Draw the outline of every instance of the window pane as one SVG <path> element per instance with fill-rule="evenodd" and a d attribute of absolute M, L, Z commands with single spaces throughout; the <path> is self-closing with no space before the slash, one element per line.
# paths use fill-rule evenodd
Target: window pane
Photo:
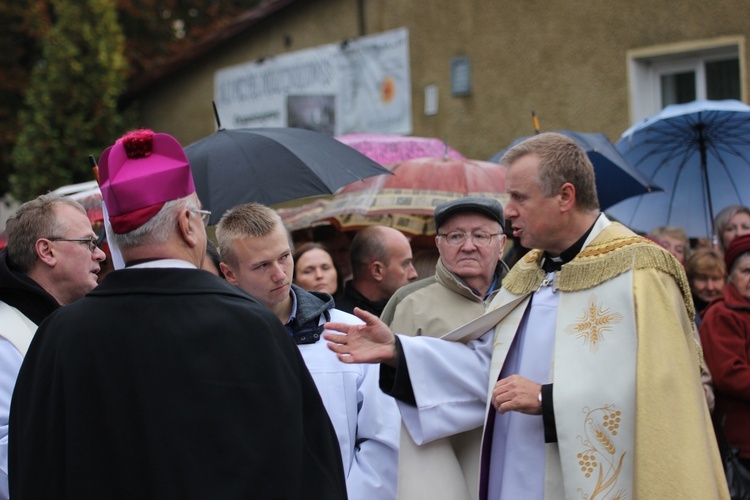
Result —
<path fill-rule="evenodd" d="M 667 74 L 661 75 L 661 103 L 663 107 L 671 104 L 678 104 L 690 102 L 696 99 L 695 73 L 691 71 L 681 73 Z"/>
<path fill-rule="evenodd" d="M 740 85 L 739 62 L 737 59 L 709 62 L 705 63 L 707 98 L 716 100 L 721 99 L 740 99 Z"/>

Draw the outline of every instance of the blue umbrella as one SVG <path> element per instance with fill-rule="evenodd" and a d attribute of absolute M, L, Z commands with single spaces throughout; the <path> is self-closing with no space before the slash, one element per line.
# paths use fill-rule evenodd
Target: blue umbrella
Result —
<path fill-rule="evenodd" d="M 659 186 L 650 182 L 627 161 L 604 134 L 598 133 L 585 133 L 567 130 L 556 131 L 556 132 L 570 137 L 585 149 L 594 167 L 600 207 L 603 210 L 625 199 L 653 191 L 662 190 Z M 529 137 L 524 137 L 514 140 L 509 147 L 493 156 L 490 161 L 498 163 L 506 151 Z"/>
<path fill-rule="evenodd" d="M 688 103 L 668 106 L 655 115 L 645 119 L 627 130 L 616 144 L 618 150 L 650 181 L 664 187 L 665 192 L 646 195 L 628 199 L 609 209 L 608 213 L 632 229 L 647 232 L 657 226 L 672 225 L 682 227 L 690 237 L 705 237 L 713 235 L 713 216 L 728 205 L 750 205 L 750 106 L 735 100 L 714 101 L 701 100 Z"/>

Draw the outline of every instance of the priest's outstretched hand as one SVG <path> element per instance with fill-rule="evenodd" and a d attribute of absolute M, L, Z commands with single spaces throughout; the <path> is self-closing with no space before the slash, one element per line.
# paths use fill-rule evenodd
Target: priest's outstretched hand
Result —
<path fill-rule="evenodd" d="M 383 363 L 395 367 L 398 360 L 398 352 L 395 345 L 396 339 L 394 334 L 377 316 L 358 308 L 354 308 L 354 314 L 365 322 L 365 324 L 356 325 L 333 322 L 326 323 L 323 337 L 329 342 L 328 347 L 335 352 L 341 361 L 347 363 Z"/>

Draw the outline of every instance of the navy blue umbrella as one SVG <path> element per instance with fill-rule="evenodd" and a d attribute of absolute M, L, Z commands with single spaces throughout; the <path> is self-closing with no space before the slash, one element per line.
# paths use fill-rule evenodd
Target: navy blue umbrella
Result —
<path fill-rule="evenodd" d="M 646 177 L 639 172 L 620 154 L 612 143 L 603 133 L 585 133 L 567 130 L 555 131 L 567 136 L 574 140 L 585 150 L 594 167 L 597 191 L 599 199 L 600 207 L 603 210 L 625 199 L 653 191 L 660 191 L 660 187 L 648 181 Z M 490 161 L 498 163 L 506 151 L 529 137 L 523 137 L 512 142 L 510 146 L 493 156 Z"/>
<path fill-rule="evenodd" d="M 750 106 L 735 100 L 714 101 L 700 100 L 688 103 L 668 106 L 655 115 L 641 121 L 626 131 L 616 145 L 618 150 L 650 181 L 664 187 L 665 192 L 631 198 L 610 209 L 608 213 L 633 229 L 646 232 L 657 226 L 672 225 L 682 227 L 690 237 L 707 237 L 713 235 L 713 216 L 728 205 L 750 205 Z"/>

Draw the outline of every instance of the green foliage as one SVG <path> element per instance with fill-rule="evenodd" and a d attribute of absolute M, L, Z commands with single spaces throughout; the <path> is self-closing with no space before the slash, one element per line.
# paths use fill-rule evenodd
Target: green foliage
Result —
<path fill-rule="evenodd" d="M 12 192 L 16 198 L 23 201 L 66 184 L 81 182 L 94 179 L 87 161 L 89 153 L 96 156 L 122 133 L 121 119 L 118 115 L 117 101 L 124 88 L 124 78 L 126 66 L 124 55 L 124 39 L 117 20 L 114 0 L 52 0 L 53 24 L 42 37 L 42 57 L 33 69 L 25 101 L 25 107 L 19 119 L 21 131 L 12 155 L 15 171 L 10 180 Z"/>
<path fill-rule="evenodd" d="M 136 80 L 161 63 L 203 37 L 219 30 L 241 13 L 259 4 L 261 0 L 118 0 L 119 21 L 126 38 L 126 54 L 130 63 L 129 79 Z"/>
<path fill-rule="evenodd" d="M 0 194 L 7 192 L 9 185 L 9 176 L 11 169 L 11 154 L 18 137 L 18 114 L 22 108 L 25 93 L 28 85 L 33 62 L 40 58 L 40 45 L 38 41 L 42 32 L 49 28 L 49 13 L 33 0 L 16 0 L 18 1 L 0 3 L 0 17 L 3 21 L 4 29 L 0 30 L 0 102 Z"/>
<path fill-rule="evenodd" d="M 14 0 L 0 3 L 0 18 L 4 21 L 0 34 L 0 179 L 0 196 L 10 189 L 21 201 L 71 182 L 92 180 L 87 160 L 89 154 L 97 155 L 125 131 L 138 125 L 137 110 L 132 102 L 125 109 L 120 99 L 118 115 L 114 103 L 122 97 L 127 85 L 140 79 L 197 40 L 220 29 L 240 13 L 257 5 L 258 0 Z"/>

